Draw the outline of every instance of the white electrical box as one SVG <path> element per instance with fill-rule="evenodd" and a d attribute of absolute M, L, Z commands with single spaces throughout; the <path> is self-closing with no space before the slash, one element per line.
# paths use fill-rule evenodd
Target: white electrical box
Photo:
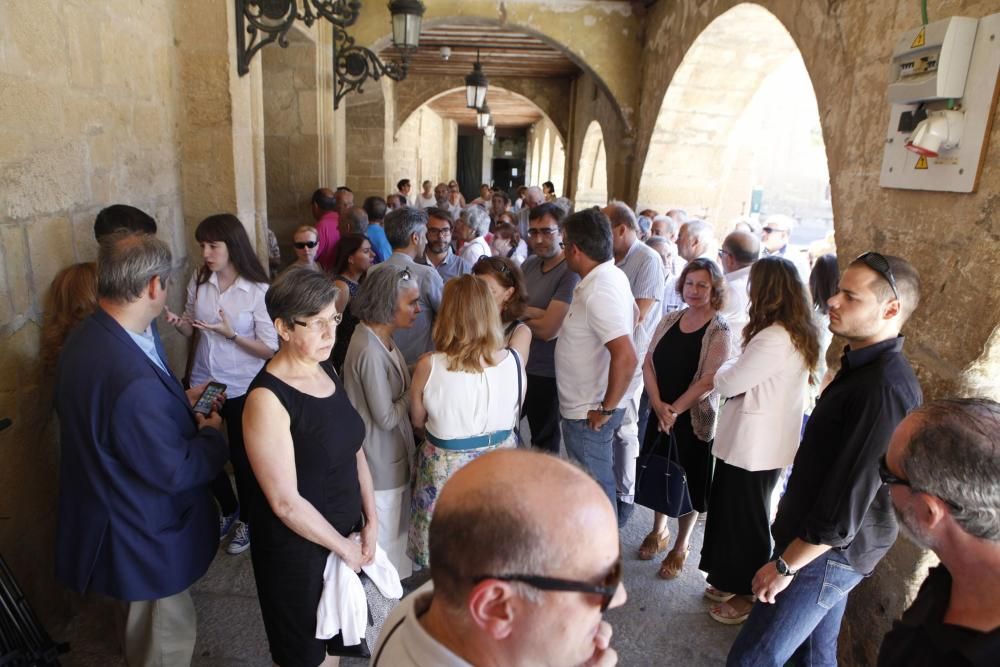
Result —
<path fill-rule="evenodd" d="M 971 192 L 975 190 L 985 154 L 989 128 L 996 108 L 1000 65 L 1000 13 L 978 19 L 954 17 L 909 31 L 901 37 L 893 51 L 887 95 L 891 108 L 885 139 L 880 181 L 882 187 L 936 191 Z"/>
<path fill-rule="evenodd" d="M 888 97 L 890 102 L 901 104 L 963 97 L 969 65 L 979 21 L 973 18 L 961 17 L 951 17 L 905 33 L 894 47 Z"/>

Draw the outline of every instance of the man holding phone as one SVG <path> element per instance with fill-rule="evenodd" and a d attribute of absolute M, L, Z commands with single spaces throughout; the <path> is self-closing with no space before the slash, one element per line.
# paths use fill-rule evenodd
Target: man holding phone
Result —
<path fill-rule="evenodd" d="M 122 602 L 125 618 L 124 646 L 128 665 L 190 664 L 195 642 L 195 610 L 188 588 L 207 571 L 218 546 L 217 514 L 209 487 L 228 457 L 217 406 L 210 407 L 206 416 L 191 409 L 205 387 L 194 387 L 187 395 L 161 355 L 151 325 L 164 306 L 172 259 L 168 247 L 153 235 L 123 231 L 102 238 L 97 265 L 99 308 L 72 332 L 61 354 L 55 397 L 61 432 L 60 488 L 56 557 L 56 577 L 69 588 L 82 593 L 98 593 Z"/>

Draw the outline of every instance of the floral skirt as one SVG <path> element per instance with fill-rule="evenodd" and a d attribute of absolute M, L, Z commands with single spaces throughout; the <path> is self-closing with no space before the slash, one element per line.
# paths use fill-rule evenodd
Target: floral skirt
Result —
<path fill-rule="evenodd" d="M 515 437 L 513 433 L 507 440 L 499 444 L 468 450 L 453 450 L 440 448 L 425 440 L 417 449 L 415 472 L 411 502 L 411 512 L 407 553 L 413 561 L 422 567 L 429 567 L 429 529 L 436 500 L 441 489 L 449 478 L 458 470 L 473 460 L 486 453 L 501 448 L 515 448 Z"/>

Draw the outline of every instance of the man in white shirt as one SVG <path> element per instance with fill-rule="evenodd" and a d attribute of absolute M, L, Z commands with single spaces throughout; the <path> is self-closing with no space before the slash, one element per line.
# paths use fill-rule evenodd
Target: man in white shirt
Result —
<path fill-rule="evenodd" d="M 586 209 L 567 217 L 563 223 L 563 246 L 568 266 L 582 277 L 575 290 L 572 303 L 559 333 L 555 356 L 556 375 L 564 442 L 568 453 L 593 475 L 605 491 L 613 508 L 618 504 L 613 462 L 613 437 L 623 420 L 628 389 L 638 364 L 632 333 L 636 319 L 636 307 L 627 276 L 614 263 L 610 220 L 596 209 Z"/>
<path fill-rule="evenodd" d="M 470 667 L 474 665 L 586 665 L 610 667 L 618 662 L 616 652 L 610 648 L 611 626 L 601 618 L 604 611 L 624 604 L 627 596 L 621 582 L 621 555 L 613 517 L 598 486 L 576 467 L 551 455 L 518 449 L 490 451 L 454 473 L 438 497 L 430 530 L 431 581 L 402 600 L 385 621 L 371 660 L 371 667 Z M 579 548 L 581 536 L 586 536 L 587 548 Z"/>
<path fill-rule="evenodd" d="M 661 318 L 664 277 L 663 263 L 658 253 L 640 240 L 636 216 L 628 206 L 620 202 L 612 202 L 603 211 L 611 221 L 613 250 L 616 266 L 625 273 L 639 314 L 633 332 L 633 339 L 638 360 L 644 359 L 652 335 Z M 624 527 L 634 508 L 636 461 L 639 454 L 641 434 L 638 430 L 638 415 L 640 396 L 643 390 L 642 364 L 640 360 L 627 390 L 623 422 L 614 434 L 614 467 L 617 489 L 617 505 L 619 526 Z"/>
<path fill-rule="evenodd" d="M 465 242 L 460 251 L 460 256 L 473 266 L 481 256 L 492 256 L 492 250 L 485 238 L 489 230 L 490 219 L 486 209 L 478 205 L 471 205 L 463 209 L 456 225 L 456 231 L 459 238 Z"/>
<path fill-rule="evenodd" d="M 422 191 L 416 198 L 416 207 L 424 209 L 438 205 L 434 190 L 432 181 L 426 179 L 422 184 Z"/>
<path fill-rule="evenodd" d="M 760 244 L 755 235 L 742 231 L 734 231 L 726 237 L 719 251 L 719 257 L 727 283 L 727 300 L 721 314 L 725 316 L 735 334 L 737 340 L 742 341 L 742 332 L 749 320 L 749 302 L 748 283 L 750 271 L 753 264 L 759 258 Z M 740 341 L 736 350 L 743 348 Z"/>

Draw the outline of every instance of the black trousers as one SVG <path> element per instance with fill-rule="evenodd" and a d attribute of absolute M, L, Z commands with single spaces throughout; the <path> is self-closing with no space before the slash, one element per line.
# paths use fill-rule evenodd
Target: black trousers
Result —
<path fill-rule="evenodd" d="M 707 582 L 721 591 L 744 595 L 752 594 L 752 580 L 758 569 L 770 560 L 773 548 L 770 530 L 770 502 L 771 494 L 783 469 L 749 471 L 734 467 L 717 458 L 712 484 L 702 552 L 699 569 L 708 573 Z"/>
<path fill-rule="evenodd" d="M 221 410 L 221 414 L 226 424 L 230 453 L 230 460 L 233 467 L 237 490 L 240 498 L 245 497 L 243 490 L 250 470 L 244 444 L 242 426 L 242 417 L 246 396 L 244 395 L 236 398 L 227 399 Z M 211 484 L 211 490 L 218 503 L 223 514 L 230 515 L 239 507 L 236 494 L 233 489 L 227 472 L 223 469 Z M 241 509 L 241 517 L 246 523 L 247 517 Z"/>
<path fill-rule="evenodd" d="M 523 412 L 528 421 L 531 433 L 532 446 L 558 455 L 560 450 L 560 424 L 559 406 L 556 379 L 548 377 L 528 374 Z"/>

